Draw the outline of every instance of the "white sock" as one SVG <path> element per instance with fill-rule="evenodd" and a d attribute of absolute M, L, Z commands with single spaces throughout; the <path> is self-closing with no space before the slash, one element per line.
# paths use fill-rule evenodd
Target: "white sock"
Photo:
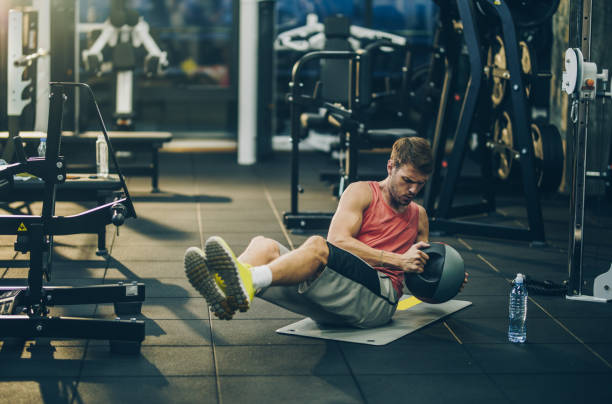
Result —
<path fill-rule="evenodd" d="M 266 287 L 270 285 L 272 281 L 272 273 L 270 267 L 267 265 L 263 265 L 261 266 L 256 266 L 250 268 L 252 275 L 252 279 L 254 288 L 258 289 Z"/>

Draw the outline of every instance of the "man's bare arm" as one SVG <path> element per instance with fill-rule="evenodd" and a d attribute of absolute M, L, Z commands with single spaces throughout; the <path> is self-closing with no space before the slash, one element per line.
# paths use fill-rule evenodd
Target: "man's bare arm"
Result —
<path fill-rule="evenodd" d="M 421 272 L 425 260 L 414 254 L 406 254 L 402 255 L 373 248 L 355 238 L 361 227 L 364 212 L 368 207 L 372 199 L 372 193 L 367 182 L 356 182 L 347 187 L 341 198 L 336 212 L 330 224 L 327 240 L 337 246 L 358 256 L 372 266 L 395 268 L 407 271 Z"/>
<path fill-rule="evenodd" d="M 418 241 L 429 242 L 429 225 L 427 213 L 423 206 L 417 205 L 419 208 L 418 231 L 416 242 L 420 242 Z"/>

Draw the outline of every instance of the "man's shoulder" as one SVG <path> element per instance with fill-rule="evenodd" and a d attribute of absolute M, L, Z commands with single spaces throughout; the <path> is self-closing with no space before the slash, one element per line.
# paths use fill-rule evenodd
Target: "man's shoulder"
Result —
<path fill-rule="evenodd" d="M 428 220 L 428 217 L 426 209 L 421 205 L 413 201 L 412 203 L 414 206 L 413 210 L 418 211 L 418 214 L 419 222 L 424 222 L 422 221 Z"/>
<path fill-rule="evenodd" d="M 349 198 L 353 201 L 360 204 L 365 206 L 369 205 L 372 199 L 372 194 L 369 182 L 367 181 L 357 181 L 350 184 L 345 191 L 342 196 L 344 199 Z"/>
<path fill-rule="evenodd" d="M 418 209 L 420 213 L 421 212 L 425 212 L 425 208 L 421 205 L 413 201 L 411 202 L 414 207 L 414 209 Z"/>
<path fill-rule="evenodd" d="M 370 190 L 370 182 L 372 181 L 355 181 L 350 184 L 347 188 L 347 191 L 349 188 L 352 189 L 361 191 Z"/>

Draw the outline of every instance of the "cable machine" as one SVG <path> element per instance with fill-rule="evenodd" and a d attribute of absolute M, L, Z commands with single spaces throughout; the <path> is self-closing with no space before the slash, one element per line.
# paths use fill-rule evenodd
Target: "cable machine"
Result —
<path fill-rule="evenodd" d="M 572 168 L 572 185 L 570 199 L 570 219 L 568 257 L 569 280 L 566 299 L 595 302 L 607 302 L 612 301 L 612 264 L 608 271 L 597 276 L 594 281 L 593 296 L 583 295 L 583 248 L 585 197 L 586 190 L 585 183 L 587 176 L 586 166 L 587 158 L 588 126 L 590 103 L 600 98 L 612 98 L 612 94 L 607 87 L 609 79 L 608 70 L 604 69 L 599 74 L 597 64 L 591 61 L 591 34 L 592 0 L 572 1 L 573 20 L 576 24 L 570 27 L 574 33 L 570 37 L 570 46 L 577 46 L 567 49 L 565 56 L 565 70 L 563 74 L 562 89 L 571 96 L 571 111 L 569 116 L 573 132 L 574 154 Z"/>

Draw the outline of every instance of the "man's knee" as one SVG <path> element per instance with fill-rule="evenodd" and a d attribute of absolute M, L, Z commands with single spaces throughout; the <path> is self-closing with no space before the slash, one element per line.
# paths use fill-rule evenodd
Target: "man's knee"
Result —
<path fill-rule="evenodd" d="M 329 253 L 329 248 L 326 239 L 320 236 L 310 236 L 304 243 L 300 248 L 308 249 L 311 253 L 314 259 L 318 260 L 320 266 L 326 265 Z"/>
<path fill-rule="evenodd" d="M 270 261 L 279 257 L 280 255 L 280 250 L 278 242 L 272 239 L 262 236 L 256 236 L 251 240 L 250 245 L 252 246 L 256 246 L 258 250 L 265 254 L 266 258 Z"/>

